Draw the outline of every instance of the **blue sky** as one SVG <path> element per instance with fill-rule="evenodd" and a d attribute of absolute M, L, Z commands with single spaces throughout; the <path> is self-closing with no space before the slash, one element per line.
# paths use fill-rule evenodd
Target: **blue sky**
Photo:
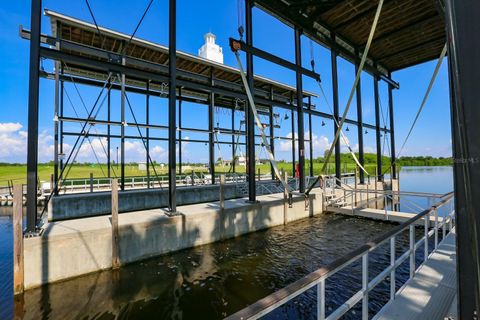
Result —
<path fill-rule="evenodd" d="M 26 162 L 26 143 L 28 84 L 28 67 L 29 44 L 18 36 L 18 26 L 30 27 L 30 1 L 3 1 L 0 10 L 0 65 L 2 74 L 0 80 L 0 162 Z M 225 64 L 235 66 L 234 57 L 228 47 L 228 37 L 237 37 L 237 0 L 215 0 L 207 1 L 178 0 L 178 31 L 177 46 L 179 50 L 195 54 L 203 42 L 203 35 L 210 31 L 217 35 L 217 41 L 224 49 Z M 402 155 L 418 155 L 451 156 L 451 139 L 447 67 L 445 61 L 420 119 Z M 396 141 L 399 149 L 412 122 L 437 62 L 433 61 L 418 66 L 394 73 L 393 78 L 400 83 L 401 89 L 394 92 Z M 293 30 L 262 11 L 254 9 L 254 45 L 289 60 L 294 61 L 294 47 Z M 149 0 L 137 1 L 133 8 L 132 1 L 117 0 L 113 6 L 109 1 L 90 0 L 98 23 L 103 26 L 129 34 L 133 31 Z M 39 132 L 40 136 L 40 162 L 53 159 L 53 129 L 54 87 L 52 81 L 41 80 Z M 138 37 L 168 46 L 168 0 L 155 0 L 138 33 Z M 84 0 L 61 1 L 55 0 L 44 0 L 42 6 L 86 21 L 92 21 Z M 323 86 L 327 94 L 328 104 L 332 105 L 330 55 L 327 50 L 315 44 L 314 51 L 316 70 L 321 74 Z M 290 85 L 295 85 L 295 76 L 293 72 L 256 58 L 255 65 L 256 73 Z M 327 126 L 321 127 L 321 118 L 314 118 L 312 123 L 314 139 L 314 156 L 321 155 L 333 138 L 333 129 L 330 121 L 325 120 Z M 340 110 L 344 109 L 355 74 L 353 65 L 339 57 L 339 74 Z M 372 76 L 362 74 L 362 97 L 365 123 L 375 124 Z M 207 122 L 197 121 L 206 115 L 207 107 L 184 103 L 183 125 L 206 128 Z M 202 143 L 183 143 L 184 161 L 206 162 L 208 158 L 207 147 Z M 153 100 L 151 118 L 158 124 L 166 124 L 166 99 Z M 143 147 L 140 141 L 128 141 L 127 161 L 140 161 L 143 157 Z M 291 143 L 276 141 L 277 158 L 291 160 Z M 143 97 L 131 95 L 130 99 L 140 122 L 145 117 Z M 152 155 L 158 162 L 166 159 L 166 143 L 152 143 Z M 100 90 L 89 88 L 79 88 L 87 106 L 91 105 Z M 302 38 L 302 59 L 305 67 L 310 68 L 310 40 Z M 65 86 L 79 114 L 85 113 L 73 86 Z M 283 120 L 276 134 L 285 137 L 292 136 L 290 120 Z M 366 152 L 375 150 L 374 131 L 364 135 Z M 381 103 L 385 114 L 388 107 L 387 86 L 380 82 Z M 304 89 L 320 95 L 318 85 L 304 76 Z M 215 115 L 220 126 L 228 126 L 229 115 L 220 109 Z M 90 147 L 87 143 L 81 151 L 78 161 L 92 161 Z M 228 160 L 231 153 L 231 145 L 222 145 L 216 152 L 216 157 L 222 156 Z M 356 128 L 350 126 L 346 134 L 353 148 L 357 143 Z M 324 99 L 320 97 L 313 101 L 319 110 L 330 112 Z M 104 143 L 98 139 L 92 142 L 103 160 Z M 49 19 L 42 17 L 42 32 L 50 34 Z M 204 139 L 204 135 L 184 132 L 183 136 L 192 139 Z M 356 119 L 356 103 L 354 98 L 348 117 Z M 113 104 L 119 104 L 118 95 L 113 95 Z M 45 69 L 52 70 L 52 63 L 45 62 Z M 230 141 L 230 136 L 220 136 L 219 140 Z M 166 132 L 156 132 L 157 136 L 166 136 Z M 277 108 L 283 119 L 286 112 Z M 131 134 L 136 134 L 135 128 L 129 128 Z M 65 144 L 73 144 L 72 140 L 66 139 Z M 112 141 L 112 149 L 116 148 L 117 142 Z M 384 152 L 389 153 L 386 146 Z"/>

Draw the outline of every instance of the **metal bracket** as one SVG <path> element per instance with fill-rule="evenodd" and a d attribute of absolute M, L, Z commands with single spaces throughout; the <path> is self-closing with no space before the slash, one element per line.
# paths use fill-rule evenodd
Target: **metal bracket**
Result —
<path fill-rule="evenodd" d="M 292 208 L 293 202 L 293 197 L 292 193 L 289 193 L 288 198 L 288 202 L 289 208 Z"/>

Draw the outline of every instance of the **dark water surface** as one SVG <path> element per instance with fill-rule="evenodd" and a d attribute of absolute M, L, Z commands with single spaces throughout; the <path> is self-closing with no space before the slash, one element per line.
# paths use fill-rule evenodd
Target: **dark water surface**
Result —
<path fill-rule="evenodd" d="M 43 287 L 26 292 L 22 304 L 17 304 L 15 315 L 28 319 L 220 319 L 297 280 L 302 276 L 328 264 L 366 242 L 390 230 L 395 225 L 369 220 L 331 215 L 322 215 L 229 240 L 186 250 L 126 266 L 117 271 L 106 271 Z M 10 319 L 14 316 L 12 290 L 12 236 L 11 217 L 0 213 L 0 319 Z M 430 171 L 419 168 L 416 170 L 402 170 L 401 190 L 445 193 L 451 190 L 451 167 Z M 326 281 L 327 305 L 327 314 L 361 288 L 361 260 Z M 268 319 L 314 319 L 316 315 L 316 290 L 312 289 L 264 318 Z M 370 255 L 370 280 L 389 263 L 388 247 L 381 247 Z M 370 294 L 370 313 L 376 312 L 388 300 L 389 284 L 388 278 Z M 408 278 L 408 260 L 397 273 L 397 287 Z M 407 249 L 407 233 L 398 238 L 397 253 Z M 345 316 L 348 320 L 360 318 L 360 310 L 358 306 Z M 419 190 L 420 184 L 414 180 L 427 181 L 433 174 L 436 178 Z M 422 261 L 423 248 L 417 250 L 417 260 Z M 417 239 L 422 236 L 424 230 L 417 230 Z M 445 187 L 440 189 L 440 179 Z"/>

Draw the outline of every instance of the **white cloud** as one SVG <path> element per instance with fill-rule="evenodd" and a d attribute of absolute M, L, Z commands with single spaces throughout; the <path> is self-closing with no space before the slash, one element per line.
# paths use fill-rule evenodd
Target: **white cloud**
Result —
<path fill-rule="evenodd" d="M 0 123 L 0 134 L 10 133 L 18 131 L 23 127 L 20 123 L 16 122 L 18 123 Z"/>
<path fill-rule="evenodd" d="M 23 126 L 19 123 L 0 123 L 0 162 L 14 162 L 25 163 L 27 155 L 27 132 L 22 130 Z M 42 162 L 50 161 L 53 157 L 53 137 L 46 131 L 39 132 L 38 141 L 38 153 L 39 161 Z"/>
<path fill-rule="evenodd" d="M 331 143 L 329 141 L 328 137 L 324 136 L 317 136 L 316 134 L 312 134 L 313 148 L 313 156 L 316 157 L 323 156 L 325 150 L 329 148 Z M 292 152 L 292 142 L 285 140 L 281 140 L 279 144 L 279 151 L 284 152 Z M 309 149 L 306 143 L 306 155 L 309 156 Z M 298 140 L 295 140 L 295 147 L 298 151 Z M 286 137 L 292 139 L 292 133 L 290 132 Z M 306 139 L 309 135 L 308 130 L 305 134 Z M 295 139 L 298 139 L 298 135 L 299 134 L 295 133 Z"/>

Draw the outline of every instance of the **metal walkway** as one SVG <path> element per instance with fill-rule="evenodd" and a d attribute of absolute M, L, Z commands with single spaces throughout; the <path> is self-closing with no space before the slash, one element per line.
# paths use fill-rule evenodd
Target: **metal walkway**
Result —
<path fill-rule="evenodd" d="M 456 258 L 455 231 L 453 229 L 439 246 L 437 250 L 431 256 L 424 265 L 419 268 L 414 278 L 408 281 L 404 286 L 397 294 L 395 299 L 384 307 L 377 315 L 374 319 L 380 320 L 395 319 L 407 319 L 411 320 L 418 319 L 444 319 L 447 315 L 451 317 L 450 311 L 451 307 L 454 302 L 456 293 Z"/>

